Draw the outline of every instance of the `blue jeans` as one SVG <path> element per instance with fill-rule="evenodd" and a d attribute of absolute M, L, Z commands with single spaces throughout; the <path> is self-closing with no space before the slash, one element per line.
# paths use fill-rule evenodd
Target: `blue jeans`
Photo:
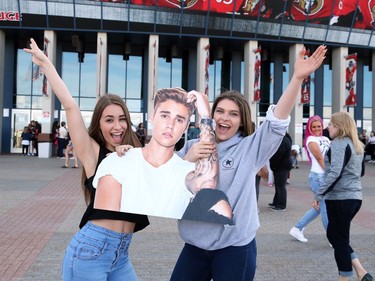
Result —
<path fill-rule="evenodd" d="M 91 281 L 104 281 L 108 280 L 115 281 L 133 281 L 138 280 L 132 265 L 129 259 L 128 250 L 132 237 L 132 233 L 119 233 L 96 225 L 89 221 L 71 240 L 66 250 L 62 268 L 62 276 L 64 281 L 70 280 Z"/>
<path fill-rule="evenodd" d="M 312 208 L 308 210 L 295 226 L 297 228 L 301 230 L 317 217 L 321 215 L 322 222 L 325 229 L 326 230 L 327 230 L 328 220 L 326 206 L 326 205 L 323 199 L 319 202 L 320 206 L 320 207 L 319 211 L 312 207 Z M 325 174 L 321 173 L 310 172 L 309 177 L 310 188 L 311 190 L 314 194 L 315 195 L 320 186 L 324 183 L 324 175 Z"/>
<path fill-rule="evenodd" d="M 178 259 L 170 280 L 173 281 L 208 281 L 212 279 L 216 281 L 241 281 L 243 280 L 250 281 L 254 279 L 256 267 L 256 259 L 257 251 L 255 237 L 250 243 L 244 246 L 232 246 L 217 250 L 208 251 L 186 243 Z"/>
<path fill-rule="evenodd" d="M 352 259 L 357 257 L 354 251 L 350 245 L 350 226 L 352 220 L 360 209 L 362 204 L 362 200 L 349 199 L 345 200 L 326 200 L 329 222 L 327 233 L 327 237 L 329 241 L 334 249 L 334 255 L 340 276 L 348 277 L 352 276 Z"/>

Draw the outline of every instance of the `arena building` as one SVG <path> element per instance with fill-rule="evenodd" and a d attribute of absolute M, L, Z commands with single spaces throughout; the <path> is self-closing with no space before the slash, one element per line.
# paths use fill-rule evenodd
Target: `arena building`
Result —
<path fill-rule="evenodd" d="M 39 157 L 51 157 L 52 145 L 50 141 L 53 121 L 66 121 L 64 111 L 39 69 L 32 64 L 30 55 L 22 50 L 29 45 L 29 38 L 34 38 L 52 61 L 79 105 L 85 120 L 88 125 L 97 98 L 108 93 L 115 93 L 123 97 L 129 108 L 134 125 L 143 122 L 151 134 L 152 128 L 148 122 L 153 93 L 160 87 L 181 87 L 188 90 L 198 90 L 207 93 L 211 102 L 224 90 L 231 89 L 240 91 L 248 100 L 252 110 L 252 118 L 258 126 L 262 122 L 269 104 L 276 103 L 292 75 L 295 58 L 303 46 L 312 52 L 321 44 L 327 45 L 329 50 L 324 65 L 306 80 L 301 88 L 301 96 L 294 109 L 289 131 L 296 144 L 302 145 L 304 124 L 309 116 L 316 114 L 322 116 L 327 124 L 332 112 L 343 110 L 350 112 L 356 120 L 358 129 L 371 131 L 375 120 L 374 107 L 374 73 L 372 69 L 375 60 L 374 15 L 375 0 L 149 0 L 109 1 L 70 0 L 3 0 L 0 4 L 0 106 L 2 113 L 0 120 L 0 153 L 21 153 L 20 136 L 24 127 L 34 119 L 41 124 Z"/>

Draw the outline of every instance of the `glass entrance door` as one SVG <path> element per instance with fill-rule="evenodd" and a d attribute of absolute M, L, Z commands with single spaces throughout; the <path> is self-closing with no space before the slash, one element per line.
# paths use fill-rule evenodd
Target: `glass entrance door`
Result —
<path fill-rule="evenodd" d="M 30 110 L 20 109 L 13 109 L 12 111 L 11 132 L 12 130 L 11 137 L 11 153 L 22 153 L 21 137 L 24 127 L 29 125 L 30 120 Z"/>

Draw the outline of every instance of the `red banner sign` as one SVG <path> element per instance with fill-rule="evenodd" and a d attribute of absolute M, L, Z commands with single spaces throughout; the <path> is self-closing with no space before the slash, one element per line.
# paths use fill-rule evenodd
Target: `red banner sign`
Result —
<path fill-rule="evenodd" d="M 346 70 L 345 89 L 346 97 L 345 106 L 355 106 L 356 104 L 356 88 L 355 90 L 356 82 L 357 58 L 357 54 L 351 54 L 346 57 Z"/>
<path fill-rule="evenodd" d="M 43 83 L 42 90 L 43 95 L 48 96 L 47 89 L 47 79 L 45 75 L 44 75 L 43 79 Z M 48 58 L 48 46 L 49 42 L 48 38 L 45 37 L 44 40 L 44 53 Z"/>
<path fill-rule="evenodd" d="M 255 61 L 254 66 L 254 101 L 260 101 L 261 97 L 260 84 L 261 86 L 261 47 L 258 47 L 258 48 L 254 50 Z"/>
<path fill-rule="evenodd" d="M 309 103 L 310 101 L 310 93 L 311 79 L 310 75 L 304 79 L 301 86 L 301 98 L 300 103 L 302 104 Z M 310 55 L 310 51 L 308 50 L 307 49 L 304 58 L 307 59 Z"/>

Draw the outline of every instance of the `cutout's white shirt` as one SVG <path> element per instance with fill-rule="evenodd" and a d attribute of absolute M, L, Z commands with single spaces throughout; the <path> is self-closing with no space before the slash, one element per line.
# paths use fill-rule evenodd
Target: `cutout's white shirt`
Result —
<path fill-rule="evenodd" d="M 99 166 L 92 185 L 96 188 L 100 177 L 107 175 L 111 175 L 122 185 L 121 212 L 125 212 L 180 219 L 182 216 L 193 195 L 186 187 L 185 182 L 185 178 L 187 174 L 195 169 L 195 164 L 184 160 L 175 154 L 168 162 L 157 168 L 148 163 L 143 156 L 141 148 L 135 148 L 128 151 L 125 155 L 120 157 L 113 153 L 105 158 Z"/>

